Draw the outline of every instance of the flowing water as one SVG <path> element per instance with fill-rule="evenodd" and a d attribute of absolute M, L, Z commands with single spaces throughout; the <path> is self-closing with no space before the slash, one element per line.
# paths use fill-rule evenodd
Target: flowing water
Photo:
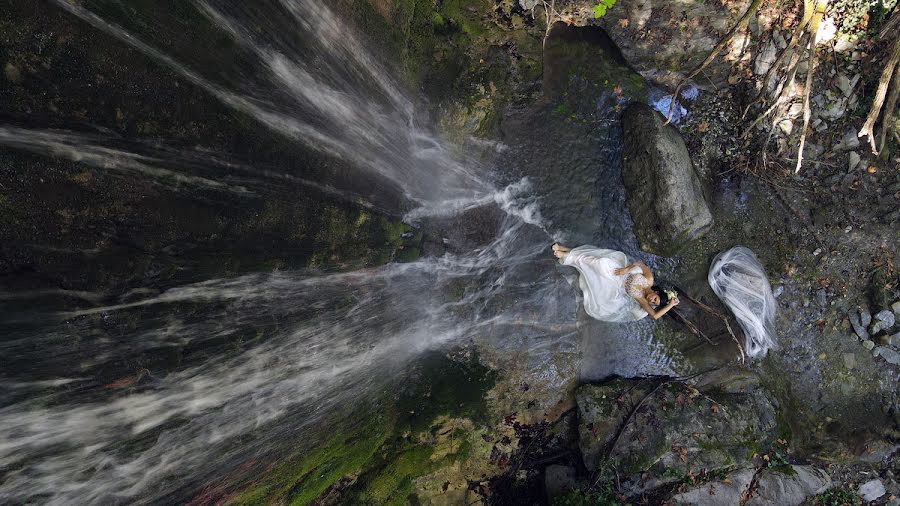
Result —
<path fill-rule="evenodd" d="M 188 196 L 201 187 L 236 199 L 277 194 L 285 180 L 381 212 L 402 212 L 409 222 L 447 232 L 448 252 L 408 263 L 333 274 L 296 270 L 252 273 L 224 279 L 204 279 L 172 287 L 126 286 L 115 292 L 21 290 L 0 292 L 0 302 L 6 304 L 0 348 L 5 364 L 0 380 L 0 503 L 35 501 L 56 504 L 97 504 L 174 501 L 190 494 L 206 481 L 226 474 L 249 457 L 273 453 L 287 441 L 320 441 L 335 415 L 394 385 L 416 359 L 429 351 L 476 339 L 502 350 L 526 353 L 538 370 L 557 352 L 580 353 L 583 378 L 667 372 L 673 361 L 651 337 L 646 322 L 612 327 L 578 318 L 570 272 L 556 266 L 547 253 L 554 239 L 597 244 L 637 252 L 621 190 L 616 114 L 611 110 L 600 111 L 605 126 L 586 136 L 564 134 L 539 118 L 542 108 L 510 111 L 507 143 L 490 162 L 472 158 L 434 133 L 416 100 L 322 1 L 284 0 L 265 3 L 196 1 L 192 12 L 233 43 L 227 50 L 187 51 L 168 42 L 172 27 L 148 12 L 141 21 L 127 17 L 119 3 L 79 4 L 58 0 L 60 9 L 123 41 L 273 133 L 347 164 L 384 185 L 376 190 L 348 187 L 326 176 L 305 178 L 275 167 L 236 161 L 226 154 L 123 139 L 104 133 L 0 126 L 0 146 L 68 159 L 127 178 L 140 178 Z M 132 375 L 110 379 L 103 371 L 148 354 L 156 360 Z M 370 197 L 379 191 L 398 191 L 407 203 L 399 210 Z M 42 302 L 66 298 L 68 309 L 48 312 Z"/>

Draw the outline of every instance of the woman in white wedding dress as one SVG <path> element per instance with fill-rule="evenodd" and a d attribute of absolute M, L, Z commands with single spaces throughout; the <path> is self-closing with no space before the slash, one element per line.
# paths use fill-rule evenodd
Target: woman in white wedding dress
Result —
<path fill-rule="evenodd" d="M 559 258 L 561 264 L 574 267 L 580 272 L 579 284 L 584 296 L 584 307 L 587 314 L 598 320 L 614 322 L 635 321 L 649 315 L 655 320 L 661 317 L 680 302 L 676 298 L 671 300 L 663 307 L 655 310 L 660 304 L 660 295 L 652 289 L 654 278 L 648 267 L 640 260 L 629 264 L 624 253 L 618 251 L 587 246 L 582 246 L 571 249 L 557 243 L 552 246 L 554 255 Z"/>

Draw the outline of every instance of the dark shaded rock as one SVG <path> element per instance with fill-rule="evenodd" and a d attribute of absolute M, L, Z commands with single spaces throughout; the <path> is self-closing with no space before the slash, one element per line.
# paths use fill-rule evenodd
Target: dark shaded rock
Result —
<path fill-rule="evenodd" d="M 645 380 L 616 380 L 602 385 L 583 385 L 575 392 L 578 407 L 580 444 L 585 466 L 594 471 L 608 452 L 610 460 L 618 461 L 620 471 L 627 474 L 651 470 L 661 475 L 664 470 L 684 475 L 704 469 L 711 471 L 747 462 L 753 454 L 770 444 L 775 434 L 775 409 L 767 397 L 757 388 L 741 391 L 746 385 L 734 380 L 735 389 L 713 385 L 698 390 L 681 383 L 669 383 L 655 390 L 655 384 Z M 639 403 L 629 424 L 620 429 L 622 423 Z"/>
<path fill-rule="evenodd" d="M 636 235 L 643 250 L 657 254 L 671 256 L 681 250 L 689 240 L 701 236 L 712 224 L 712 216 L 705 199 L 700 181 L 696 173 L 684 142 L 677 130 L 672 125 L 664 125 L 664 117 L 646 105 L 636 103 L 629 106 L 623 117 L 624 163 L 623 178 L 627 192 L 627 203 L 634 222 Z"/>
<path fill-rule="evenodd" d="M 800 466 L 796 465 L 784 470 L 763 469 L 758 475 L 756 488 L 751 497 L 744 505 L 749 506 L 777 505 L 784 506 L 795 506 L 803 503 L 807 497 L 821 493 L 832 487 L 831 477 L 824 471 L 810 466 Z"/>
<path fill-rule="evenodd" d="M 545 473 L 545 490 L 549 501 L 567 492 L 574 490 L 578 488 L 578 484 L 576 480 L 576 470 L 571 467 L 559 465 L 551 465 L 546 468 Z"/>

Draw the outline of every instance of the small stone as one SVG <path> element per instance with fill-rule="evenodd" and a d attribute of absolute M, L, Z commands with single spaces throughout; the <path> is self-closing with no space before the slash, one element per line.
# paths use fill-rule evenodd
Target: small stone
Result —
<path fill-rule="evenodd" d="M 777 57 L 777 46 L 770 41 L 760 52 L 754 62 L 753 72 L 757 75 L 764 75 L 770 69 Z"/>
<path fill-rule="evenodd" d="M 895 315 L 900 315 L 900 300 L 898 300 L 891 305 L 891 308 Z"/>
<path fill-rule="evenodd" d="M 778 124 L 779 129 L 783 132 L 785 136 L 790 136 L 793 130 L 793 121 L 786 118 L 781 120 Z"/>
<path fill-rule="evenodd" d="M 883 358 L 886 361 L 892 364 L 896 365 L 900 365 L 900 353 L 888 347 L 882 346 L 876 348 L 873 352 L 874 356 Z"/>
<path fill-rule="evenodd" d="M 859 315 L 855 312 L 851 312 L 849 316 L 851 326 L 853 329 L 855 334 L 861 339 L 868 339 L 869 335 L 865 328 L 861 323 Z"/>
<path fill-rule="evenodd" d="M 773 295 L 776 299 L 781 295 L 783 294 L 784 290 L 784 286 L 782 285 L 778 285 L 773 291 Z"/>
<path fill-rule="evenodd" d="M 852 171 L 860 164 L 861 158 L 859 154 L 855 151 L 851 151 L 849 154 L 849 170 Z"/>
<path fill-rule="evenodd" d="M 883 496 L 886 492 L 884 485 L 880 479 L 874 479 L 863 484 L 858 488 L 858 493 L 864 502 L 871 502 Z"/>
<path fill-rule="evenodd" d="M 20 70 L 16 66 L 9 62 L 7 62 L 4 67 L 4 75 L 6 79 L 14 83 L 18 83 L 21 79 L 21 74 Z"/>
<path fill-rule="evenodd" d="M 860 308 L 859 310 L 860 320 L 863 326 L 867 326 L 871 323 L 872 319 L 871 313 L 865 308 Z"/>
<path fill-rule="evenodd" d="M 857 136 L 857 132 L 852 128 L 846 130 L 840 142 L 832 148 L 836 151 L 848 151 L 857 148 L 860 144 L 859 138 Z"/>
<path fill-rule="evenodd" d="M 813 256 L 817 256 L 821 254 L 822 253 L 822 249 L 820 248 L 816 248 L 812 253 Z"/>
<path fill-rule="evenodd" d="M 875 347 L 875 343 L 871 340 L 867 339 L 865 340 L 864 340 L 862 344 L 864 348 L 870 351 L 872 351 Z"/>
<path fill-rule="evenodd" d="M 844 73 L 839 73 L 836 78 L 836 84 L 838 88 L 845 96 L 849 96 L 850 92 L 850 80 Z"/>
<path fill-rule="evenodd" d="M 816 295 L 817 301 L 820 306 L 825 306 L 827 303 L 827 294 L 826 290 L 823 288 L 818 290 Z"/>
<path fill-rule="evenodd" d="M 885 309 L 875 314 L 875 319 L 884 323 L 883 328 L 888 328 L 892 327 L 895 323 L 896 319 L 894 314 L 891 310 Z"/>
<path fill-rule="evenodd" d="M 854 369 L 856 366 L 856 355 L 853 353 L 844 353 L 843 358 L 844 366 L 848 369 Z"/>

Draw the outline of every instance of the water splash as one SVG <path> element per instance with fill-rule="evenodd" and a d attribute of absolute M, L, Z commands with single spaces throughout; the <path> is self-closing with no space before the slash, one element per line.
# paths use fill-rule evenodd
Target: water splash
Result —
<path fill-rule="evenodd" d="M 257 75 L 253 84 L 240 91 L 215 82 L 130 33 L 81 6 L 62 0 L 55 0 L 61 7 L 167 66 L 215 96 L 227 106 L 253 117 L 271 130 L 327 154 L 344 160 L 394 184 L 412 201 L 423 203 L 491 194 L 491 186 L 473 168 L 473 161 L 454 153 L 446 143 L 423 126 L 423 121 L 416 113 L 413 103 L 366 48 L 323 4 L 309 0 L 284 0 L 277 3 L 299 24 L 302 38 L 298 40 L 273 30 L 257 33 L 246 27 L 265 20 L 266 9 L 242 3 L 230 5 L 227 13 L 206 2 L 197 2 L 198 9 L 218 28 L 231 35 L 238 44 L 252 52 L 266 71 L 262 81 Z"/>

